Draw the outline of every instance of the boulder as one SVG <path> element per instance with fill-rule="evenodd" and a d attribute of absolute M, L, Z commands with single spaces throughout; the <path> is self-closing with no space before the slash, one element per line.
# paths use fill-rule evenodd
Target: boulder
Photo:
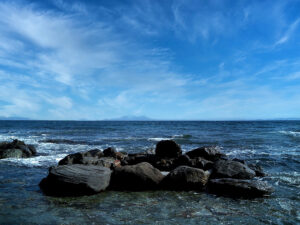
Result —
<path fill-rule="evenodd" d="M 59 196 L 69 196 L 88 195 L 92 194 L 97 193 L 106 189 L 110 182 L 111 174 L 111 170 L 105 167 L 81 165 L 79 164 L 74 164 L 72 165 L 63 165 L 52 167 L 50 167 L 48 176 L 42 180 L 39 184 L 44 193 L 48 195 Z"/>
<path fill-rule="evenodd" d="M 162 140 L 157 143 L 155 151 L 156 156 L 160 157 L 161 158 L 174 158 L 179 157 L 182 153 L 181 147 L 174 141 L 172 140 Z"/>
<path fill-rule="evenodd" d="M 104 149 L 103 152 L 104 156 L 107 157 L 111 157 L 116 158 L 117 156 L 116 152 L 117 154 L 117 152 L 115 148 L 111 147 Z"/>
<path fill-rule="evenodd" d="M 36 155 L 37 152 L 36 151 L 35 147 L 32 145 L 28 145 L 23 142 L 16 139 L 11 142 L 1 142 L 0 145 L 0 159 L 5 158 L 27 158 Z"/>
<path fill-rule="evenodd" d="M 241 163 L 237 161 L 229 160 L 219 160 L 213 164 L 213 172 L 212 176 L 215 178 L 227 178 L 246 179 L 251 179 L 255 176 L 255 172 L 246 165 Z"/>
<path fill-rule="evenodd" d="M 266 196 L 270 195 L 274 190 L 267 182 L 256 180 L 250 180 L 226 178 L 223 178 L 219 179 L 211 179 L 209 182 L 208 186 L 208 190 L 213 193 L 226 196 L 235 197 L 252 198 Z"/>
<path fill-rule="evenodd" d="M 220 148 L 217 146 L 208 146 L 206 147 L 200 147 L 192 150 L 186 153 L 191 159 L 199 157 L 201 157 L 207 160 L 211 161 L 215 161 L 221 158 L 225 157 L 225 155 L 224 154 L 220 152 Z"/>
<path fill-rule="evenodd" d="M 159 184 L 164 177 L 160 171 L 147 162 L 143 162 L 135 165 L 129 165 L 116 168 L 115 169 L 112 175 L 111 188 L 115 190 L 130 190 L 135 191 L 150 190 L 157 189 Z"/>
<path fill-rule="evenodd" d="M 202 190 L 205 186 L 208 181 L 210 175 L 210 171 L 204 171 L 201 169 L 185 166 L 180 166 L 170 172 L 163 180 L 161 184 L 161 185 L 164 189 L 173 190 Z"/>

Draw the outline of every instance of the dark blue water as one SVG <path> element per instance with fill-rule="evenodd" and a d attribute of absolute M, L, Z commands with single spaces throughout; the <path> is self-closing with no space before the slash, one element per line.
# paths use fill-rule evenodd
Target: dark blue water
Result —
<path fill-rule="evenodd" d="M 28 159 L 6 159 L 0 160 L 0 224 L 184 224 L 234 224 L 238 223 L 249 224 L 296 224 L 300 222 L 300 121 L 199 122 L 183 122 L 178 121 L 162 122 L 108 122 L 40 121 L 0 121 L 0 141 L 11 140 L 16 138 L 37 146 L 38 156 Z M 156 142 L 163 139 L 172 139 L 181 145 L 184 151 L 203 145 L 217 145 L 221 147 L 223 152 L 233 158 L 236 157 L 260 164 L 269 175 L 264 179 L 274 186 L 276 192 L 268 198 L 249 200 L 236 200 L 203 193 L 191 192 L 171 192 L 161 191 L 132 193 L 128 192 L 106 192 L 91 196 L 71 198 L 57 198 L 44 196 L 38 186 L 39 181 L 47 175 L 49 165 L 56 165 L 59 160 L 68 154 L 93 148 L 103 149 L 109 146 L 113 146 L 120 150 L 130 152 L 138 152 L 155 147 Z"/>

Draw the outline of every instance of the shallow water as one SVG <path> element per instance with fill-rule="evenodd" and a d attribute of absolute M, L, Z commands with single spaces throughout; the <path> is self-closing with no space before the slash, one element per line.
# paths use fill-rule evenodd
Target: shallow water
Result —
<path fill-rule="evenodd" d="M 108 122 L 34 121 L 0 121 L 0 141 L 9 140 L 16 138 L 37 146 L 38 156 L 30 159 L 6 159 L 0 160 L 0 224 L 184 224 L 234 224 L 238 223 L 249 224 L 295 224 L 300 222 L 300 121 L 214 122 L 182 122 L 178 121 L 162 122 Z M 265 180 L 272 184 L 276 192 L 268 198 L 249 200 L 224 198 L 204 193 L 190 192 L 169 192 L 165 191 L 143 192 L 106 192 L 91 196 L 71 198 L 57 198 L 44 196 L 38 186 L 39 181 L 47 175 L 48 167 L 55 164 L 66 155 L 74 152 L 97 148 L 103 149 L 109 146 L 114 146 L 119 150 L 131 152 L 138 152 L 155 147 L 156 142 L 163 139 L 172 139 L 181 145 L 184 151 L 203 145 L 217 145 L 221 147 L 223 152 L 233 158 L 236 157 L 260 164 L 269 175 Z"/>

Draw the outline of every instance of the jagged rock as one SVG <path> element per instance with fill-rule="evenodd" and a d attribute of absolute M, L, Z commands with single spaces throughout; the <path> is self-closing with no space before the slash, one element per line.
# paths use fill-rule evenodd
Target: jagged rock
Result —
<path fill-rule="evenodd" d="M 111 174 L 111 170 L 105 167 L 81 165 L 79 164 L 75 164 L 71 165 L 63 165 L 52 167 L 50 167 L 48 176 L 40 182 L 40 186 L 44 193 L 48 195 L 60 196 L 87 195 L 96 193 L 105 190 L 108 186 L 110 182 Z"/>
<path fill-rule="evenodd" d="M 67 155 L 66 157 L 59 161 L 59 165 L 77 164 L 89 164 L 87 163 L 88 159 L 94 158 L 94 160 L 101 158 L 103 155 L 102 151 L 98 149 L 94 149 L 84 152 L 80 152 L 72 154 Z M 85 160 L 84 159 L 84 158 L 89 158 Z M 84 163 L 82 162 L 84 161 L 86 162 Z M 94 163 L 89 163 L 91 164 L 93 164 Z"/>
<path fill-rule="evenodd" d="M 163 158 L 174 158 L 179 157 L 182 153 L 181 147 L 174 141 L 172 140 L 161 140 L 163 141 L 159 141 L 156 146 L 155 153 L 158 157 Z"/>
<path fill-rule="evenodd" d="M 5 158 L 27 158 L 36 155 L 37 152 L 36 151 L 35 147 L 32 145 L 27 145 L 22 141 L 16 139 L 11 142 L 1 142 L 0 145 L 0 159 Z"/>
<path fill-rule="evenodd" d="M 111 188 L 117 190 L 131 190 L 135 191 L 148 190 L 156 189 L 163 178 L 164 177 L 160 171 L 147 162 L 143 162 L 135 165 L 129 165 L 120 167 L 115 169 L 112 175 Z"/>
<path fill-rule="evenodd" d="M 208 181 L 210 175 L 210 171 L 204 171 L 201 169 L 185 166 L 180 166 L 170 172 L 163 180 L 161 186 L 166 189 L 171 190 L 202 190 Z"/>
<path fill-rule="evenodd" d="M 223 178 L 219 179 L 210 179 L 208 187 L 209 191 L 218 194 L 233 197 L 239 197 L 250 198 L 266 196 L 270 195 L 274 190 L 269 184 L 263 181 L 255 180 L 246 180 L 227 178 Z"/>
<path fill-rule="evenodd" d="M 199 157 L 201 157 L 207 160 L 211 161 L 215 161 L 225 156 L 224 154 L 220 152 L 220 148 L 216 146 L 209 146 L 207 147 L 200 147 L 190 151 L 186 153 L 191 159 Z"/>
<path fill-rule="evenodd" d="M 251 179 L 255 176 L 255 172 L 246 165 L 236 161 L 228 160 L 219 160 L 213 164 L 213 172 L 212 176 L 215 178 L 227 178 L 246 179 Z"/>

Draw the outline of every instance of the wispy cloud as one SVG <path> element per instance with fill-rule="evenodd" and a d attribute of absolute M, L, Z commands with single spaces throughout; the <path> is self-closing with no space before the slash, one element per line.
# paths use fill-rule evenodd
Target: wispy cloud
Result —
<path fill-rule="evenodd" d="M 300 22 L 300 18 L 297 19 L 289 26 L 287 30 L 283 35 L 275 44 L 276 45 L 274 46 L 279 45 L 286 43 L 291 37 L 294 33 L 298 26 Z"/>

